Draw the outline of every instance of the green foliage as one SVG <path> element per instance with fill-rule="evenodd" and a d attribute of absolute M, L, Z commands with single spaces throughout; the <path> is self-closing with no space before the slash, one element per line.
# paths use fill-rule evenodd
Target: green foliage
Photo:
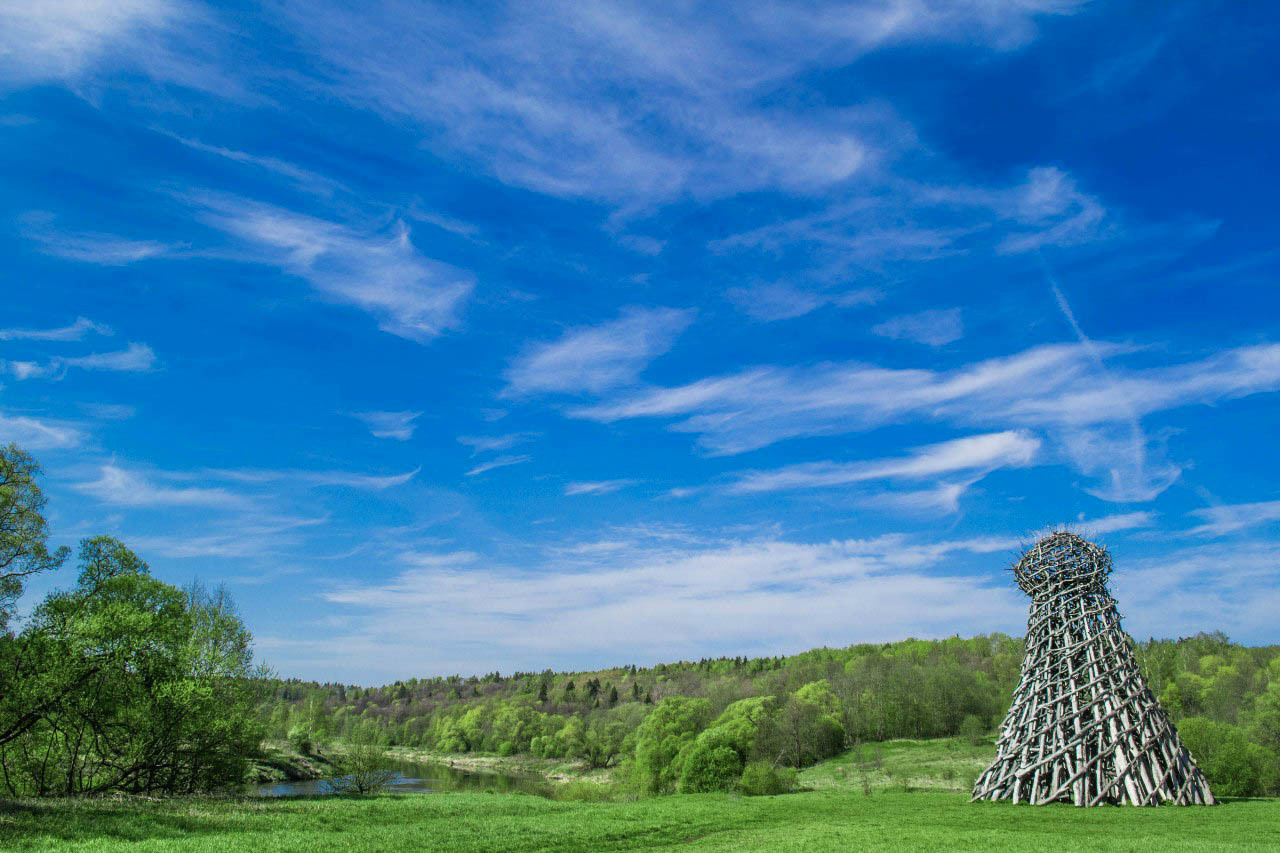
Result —
<path fill-rule="evenodd" d="M 362 727 L 344 745 L 344 750 L 336 761 L 339 774 L 327 781 L 334 793 L 349 796 L 365 796 L 378 793 L 386 789 L 396 774 L 387 767 L 386 744 L 373 727 Z"/>
<path fill-rule="evenodd" d="M 290 728 L 288 732 L 287 739 L 291 746 L 299 753 L 303 755 L 308 755 L 312 752 L 314 745 L 311 733 L 310 728 L 302 724 L 298 724 Z"/>
<path fill-rule="evenodd" d="M 17 669 L 15 704 L 26 709 L 25 724 L 0 747 L 3 784 L 11 794 L 82 794 L 116 790 L 131 792 L 191 792 L 239 784 L 262 735 L 255 713 L 260 696 L 248 634 L 224 591 L 209 592 L 196 585 L 184 591 L 153 578 L 144 562 L 116 540 L 98 536 L 81 543 L 79 580 L 74 590 L 52 593 L 33 613 L 24 631 L 13 641 L 22 665 Z"/>
<path fill-rule="evenodd" d="M 743 769 L 738 789 L 748 796 L 769 796 L 787 793 L 798 787 L 797 774 L 793 768 L 777 767 L 765 761 L 756 761 L 750 763 Z"/>
<path fill-rule="evenodd" d="M 7 634 L 14 607 L 22 593 L 25 579 L 35 574 L 56 569 L 65 561 L 69 552 L 65 547 L 50 552 L 47 547 L 47 523 L 42 513 L 46 500 L 36 482 L 40 469 L 38 463 L 15 444 L 0 447 L 0 635 Z M 5 693 L 4 669 L 0 667 L 0 694 Z"/>
<path fill-rule="evenodd" d="M 1216 796 L 1237 797 L 1257 796 L 1275 788 L 1278 767 L 1277 755 L 1264 747 L 1249 741 L 1244 731 L 1228 723 L 1220 723 L 1199 716 L 1182 720 L 1177 727 L 1185 744 L 1208 779 L 1211 789 Z"/>
<path fill-rule="evenodd" d="M 973 714 L 969 714 L 964 717 L 956 733 L 973 745 L 981 745 L 987 741 L 987 727 L 981 718 Z"/>
<path fill-rule="evenodd" d="M 728 747 L 738 754 L 740 771 L 753 761 L 804 768 L 859 743 L 962 736 L 966 748 L 989 750 L 991 729 L 1000 723 L 1018 678 L 1023 651 L 1021 639 L 998 635 L 814 649 L 791 657 L 702 659 L 643 668 L 628 666 L 586 672 L 411 678 L 389 686 L 368 689 L 292 681 L 276 682 L 273 700 L 263 708 L 263 719 L 278 739 L 300 720 L 341 740 L 361 720 L 377 726 L 393 743 L 438 752 L 494 753 L 510 743 L 515 753 L 613 768 L 628 764 L 640 790 L 732 789 L 733 762 L 717 747 Z M 1280 750 L 1280 648 L 1234 646 L 1222 634 L 1202 634 L 1176 641 L 1137 643 L 1135 650 L 1152 686 L 1175 718 L 1198 715 L 1237 725 L 1253 742 Z M 647 735 L 641 744 L 642 721 L 655 710 L 651 697 L 705 700 L 708 720 L 691 735 L 662 745 Z M 966 756 L 939 786 L 959 790 L 973 771 Z M 883 767 L 866 770 L 877 786 L 888 782 Z M 919 768 L 902 768 L 913 787 L 920 785 Z M 1264 776 L 1264 790 L 1277 790 Z"/>
<path fill-rule="evenodd" d="M 682 697 L 668 697 L 659 702 L 641 724 L 636 743 L 635 758 L 635 771 L 647 790 L 654 793 L 670 790 L 674 787 L 682 771 L 682 754 L 692 743 L 697 734 L 706 726 L 711 714 L 711 706 L 707 700 Z"/>

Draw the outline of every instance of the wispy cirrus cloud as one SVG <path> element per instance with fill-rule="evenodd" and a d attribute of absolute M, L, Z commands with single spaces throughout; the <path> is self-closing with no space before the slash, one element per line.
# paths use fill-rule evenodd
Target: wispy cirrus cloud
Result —
<path fill-rule="evenodd" d="M 424 413 L 408 411 L 371 411 L 352 413 L 352 416 L 365 423 L 374 437 L 381 438 L 388 438 L 403 441 L 411 439 L 416 429 L 415 421 Z"/>
<path fill-rule="evenodd" d="M 146 372 L 152 370 L 157 362 L 154 351 L 145 344 L 132 342 L 123 350 L 72 357 L 55 357 L 44 363 L 25 361 L 0 362 L 0 369 L 6 370 L 20 380 L 43 378 L 63 378 L 68 368 L 116 372 Z"/>
<path fill-rule="evenodd" d="M 492 436 L 461 436 L 457 438 L 458 442 L 472 448 L 472 455 L 488 452 L 499 451 L 509 449 L 534 437 L 534 434 L 521 432 Z"/>
<path fill-rule="evenodd" d="M 1200 518 L 1206 522 L 1189 531 L 1189 534 L 1210 537 L 1218 537 L 1238 532 L 1254 526 L 1280 521 L 1280 500 L 1232 504 L 1221 504 L 1193 511 L 1191 514 Z"/>
<path fill-rule="evenodd" d="M 326 598 L 359 619 L 356 629 L 342 639 L 343 646 L 402 648 L 417 661 L 429 653 L 434 669 L 484 670 L 489 659 L 459 645 L 432 643 L 420 628 L 426 618 L 443 636 L 472 636 L 479 630 L 493 643 L 481 653 L 512 668 L 533 667 L 541 660 L 573 661 L 564 665 L 606 665 L 614 660 L 662 660 L 697 653 L 761 653 L 847 643 L 849 624 L 858 624 L 858 637 L 867 641 L 1019 628 L 1025 617 L 1024 599 L 993 564 L 992 571 L 977 575 L 949 575 L 936 570 L 949 555 L 994 554 L 1018 548 L 1016 537 L 917 543 L 900 535 L 809 544 L 766 535 L 758 538 L 706 537 L 696 540 L 639 537 L 550 550 L 547 566 L 519 570 L 472 557 L 463 563 L 447 558 L 382 581 L 345 584 L 326 593 Z M 566 625 L 565 631 L 528 633 L 530 614 Z"/>
<path fill-rule="evenodd" d="M 55 227 L 53 215 L 42 211 L 31 211 L 21 217 L 22 234 L 36 244 L 44 253 L 69 260 L 106 266 L 122 266 L 145 260 L 176 255 L 184 251 L 185 247 L 153 240 L 134 239 L 107 233 L 66 230 Z"/>
<path fill-rule="evenodd" d="M 1096 355 L 1121 356 L 1133 348 L 1111 343 L 1091 342 L 1091 350 L 1079 344 L 1047 345 L 945 371 L 885 368 L 859 363 L 822 364 L 809 367 L 756 367 L 675 387 L 620 393 L 597 404 L 570 409 L 569 415 L 607 422 L 644 417 L 674 419 L 668 429 L 696 434 L 701 445 L 715 455 L 740 453 L 794 437 L 851 433 L 916 418 L 973 426 L 999 425 L 1044 428 L 1062 452 L 1082 470 L 1107 482 L 1096 493 L 1109 499 L 1141 499 L 1162 487 L 1132 480 L 1150 476 L 1148 468 L 1136 472 L 1129 460 L 1132 449 L 1128 426 L 1132 413 L 1147 414 L 1198 403 L 1210 403 L 1280 389 L 1280 345 L 1264 344 L 1226 350 L 1193 362 L 1141 369 L 1112 368 L 1108 379 L 1097 376 Z"/>
<path fill-rule="evenodd" d="M 531 461 L 532 457 L 528 455 L 500 455 L 477 465 L 465 472 L 465 476 L 476 476 L 495 469 L 525 463 Z"/>
<path fill-rule="evenodd" d="M 175 487 L 158 483 L 143 473 L 126 469 L 115 464 L 107 464 L 100 467 L 97 479 L 72 484 L 73 489 L 111 506 L 138 508 L 163 507 L 195 507 L 212 509 L 239 510 L 247 509 L 251 504 L 250 499 L 222 488 L 194 487 Z"/>
<path fill-rule="evenodd" d="M 502 17 L 440 7 L 428 15 L 412 14 L 398 2 L 374 3 L 355 13 L 341 5 L 286 5 L 290 26 L 336 70 L 324 84 L 341 98 L 423 126 L 432 147 L 471 159 L 505 182 L 547 193 L 631 203 L 686 194 L 707 197 L 770 187 L 809 193 L 866 173 L 889 141 L 876 111 L 845 108 L 783 114 L 761 98 L 783 81 L 814 66 L 847 63 L 884 45 L 918 42 L 981 44 L 997 49 L 1014 49 L 1034 37 L 1036 17 L 1072 12 L 1076 4 L 1046 1 L 995 7 L 938 4 L 822 3 L 782 15 L 770 3 L 741 3 L 715 22 L 692 10 L 668 9 L 659 13 L 641 4 L 621 3 L 599 8 L 557 3 L 534 10 L 510 6 Z"/>
<path fill-rule="evenodd" d="M 768 471 L 756 471 L 740 474 L 728 490 L 743 493 L 831 487 L 884 479 L 922 479 L 961 472 L 990 471 L 1003 467 L 1024 467 L 1032 463 L 1041 446 L 1041 440 L 1025 431 L 1005 431 L 961 438 L 917 448 L 908 456 L 847 463 L 823 462 L 805 463 Z"/>
<path fill-rule="evenodd" d="M 279 483 L 285 485 L 312 487 L 334 486 L 379 491 L 406 484 L 422 471 L 419 467 L 405 473 L 392 475 L 374 475 L 348 471 L 295 469 L 291 470 L 249 469 L 205 469 L 195 474 L 171 474 L 170 476 L 182 478 L 196 476 L 249 484 Z"/>
<path fill-rule="evenodd" d="M 746 314 L 756 320 L 767 322 L 797 318 L 825 306 L 848 308 L 873 304 L 883 296 L 877 289 L 861 288 L 839 292 L 828 292 L 806 289 L 782 283 L 773 283 L 731 288 L 725 292 L 726 298 Z"/>
<path fill-rule="evenodd" d="M 628 308 L 616 319 L 599 325 L 571 328 L 555 341 L 533 345 L 515 360 L 506 372 L 507 386 L 503 394 L 516 395 L 539 393 L 599 393 L 615 387 L 633 384 L 650 361 L 669 350 L 677 338 L 693 320 L 693 311 L 668 308 Z"/>
<path fill-rule="evenodd" d="M 15 328 L 0 329 L 0 340 L 69 341 L 77 341 L 83 339 L 87 334 L 112 335 L 114 331 L 108 326 L 94 322 L 84 317 L 77 317 L 70 325 L 47 329 Z"/>
<path fill-rule="evenodd" d="M 163 30 L 177 18 L 185 4 L 167 0 L 44 0 L 39 3 L 16 3 L 7 5 L 3 15 L 4 25 L 0 27 L 0 81 L 27 83 L 48 79 L 72 79 L 120 46 L 145 33 Z"/>
<path fill-rule="evenodd" d="M 77 447 L 84 442 L 86 435 L 83 430 L 76 426 L 65 422 L 21 415 L 8 415 L 0 412 L 0 443 L 14 442 L 28 450 L 65 449 Z"/>
<path fill-rule="evenodd" d="M 368 231 L 239 197 L 204 193 L 190 198 L 199 220 L 235 239 L 234 258 L 276 267 L 307 281 L 317 292 L 331 300 L 354 306 L 374 316 L 383 331 L 424 344 L 459 324 L 460 309 L 473 288 L 472 275 L 451 265 L 422 255 L 412 244 L 408 228 L 399 222 L 389 235 Z"/>
<path fill-rule="evenodd" d="M 565 496 L 586 495 L 602 495 L 612 493 L 635 484 L 640 481 L 633 479 L 614 479 L 598 481 L 579 481 L 567 483 L 564 488 Z"/>
<path fill-rule="evenodd" d="M 934 347 L 939 347 L 960 339 L 964 335 L 963 324 L 960 308 L 938 310 L 929 310 L 895 317 L 872 327 L 872 333 L 896 340 L 906 340 Z"/>

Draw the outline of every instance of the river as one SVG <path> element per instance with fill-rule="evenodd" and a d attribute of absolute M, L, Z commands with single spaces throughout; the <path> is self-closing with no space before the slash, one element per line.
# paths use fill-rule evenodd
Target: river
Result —
<path fill-rule="evenodd" d="M 483 792 L 521 792 L 546 796 L 554 784 L 535 774 L 518 774 L 495 772 L 469 772 L 445 764 L 389 760 L 385 767 L 395 773 L 386 790 L 392 793 Z M 273 797 L 329 795 L 333 791 L 325 779 L 270 783 L 252 786 L 249 791 L 252 796 Z"/>

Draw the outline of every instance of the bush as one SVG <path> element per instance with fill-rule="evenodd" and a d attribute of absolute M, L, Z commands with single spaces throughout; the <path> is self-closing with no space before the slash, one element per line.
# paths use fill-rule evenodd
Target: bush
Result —
<path fill-rule="evenodd" d="M 974 714 L 970 714 L 965 716 L 960 724 L 957 734 L 971 744 L 976 746 L 984 744 L 987 739 L 987 730 L 981 718 Z"/>
<path fill-rule="evenodd" d="M 516 751 L 514 744 L 510 741 L 503 741 L 498 748 L 498 754 L 503 757 L 514 755 Z"/>
<path fill-rule="evenodd" d="M 797 774 L 793 768 L 780 768 L 764 761 L 750 762 L 743 771 L 738 786 L 740 791 L 748 796 L 776 795 L 790 792 L 798 787 Z"/>
<path fill-rule="evenodd" d="M 737 752 L 730 747 L 699 740 L 686 755 L 679 782 L 680 793 L 696 793 L 733 790 L 742 771 L 742 762 Z"/>
<path fill-rule="evenodd" d="M 354 736 L 339 759 L 335 762 L 341 775 L 329 780 L 329 785 L 334 793 L 341 795 L 367 795 L 381 792 L 387 788 L 395 776 L 395 772 L 386 767 L 387 761 L 384 746 L 373 732 L 364 731 Z"/>
<path fill-rule="evenodd" d="M 1274 788 L 1277 772 L 1277 756 L 1265 748 L 1250 742 L 1240 728 L 1226 723 L 1220 723 L 1201 717 L 1191 717 L 1180 721 L 1178 729 L 1184 743 L 1205 775 L 1215 796 L 1238 797 L 1259 796 Z"/>
<path fill-rule="evenodd" d="M 301 754 L 308 755 L 312 752 L 314 745 L 310 730 L 305 726 L 300 724 L 292 727 L 287 734 L 287 739 L 292 748 Z"/>

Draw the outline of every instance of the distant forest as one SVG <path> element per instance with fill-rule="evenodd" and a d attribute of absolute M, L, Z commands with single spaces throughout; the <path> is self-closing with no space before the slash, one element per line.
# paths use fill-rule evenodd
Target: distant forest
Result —
<path fill-rule="evenodd" d="M 598 768 L 623 763 L 650 791 L 719 789 L 739 784 L 753 764 L 775 769 L 803 767 L 859 744 L 898 738 L 987 737 L 998 727 L 1018 680 L 1023 653 L 1022 639 L 996 635 L 816 649 L 788 657 L 702 659 L 644 667 L 631 665 L 587 672 L 541 672 L 411 679 L 375 688 L 286 680 L 275 682 L 272 699 L 261 710 L 268 733 L 304 748 L 327 739 L 378 739 L 384 743 L 444 753 L 476 752 L 583 760 Z M 1216 632 L 1178 640 L 1137 642 L 1135 652 L 1149 684 L 1212 779 L 1238 793 L 1280 793 L 1280 646 L 1244 647 Z"/>

